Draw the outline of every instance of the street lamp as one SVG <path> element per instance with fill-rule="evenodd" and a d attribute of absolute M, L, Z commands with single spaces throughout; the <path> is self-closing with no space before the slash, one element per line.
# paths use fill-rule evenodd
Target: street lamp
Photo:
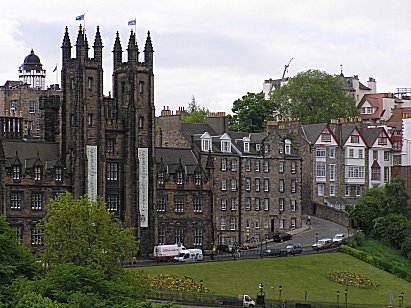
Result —
<path fill-rule="evenodd" d="M 347 239 L 349 239 L 350 235 L 350 225 L 348 225 L 347 228 Z"/>
<path fill-rule="evenodd" d="M 403 307 L 403 302 L 404 292 L 401 292 L 400 296 L 399 294 L 399 307 L 403 308 L 404 306 Z"/>
<path fill-rule="evenodd" d="M 307 299 L 308 291 L 306 290 L 305 289 L 304 300 L 307 301 Z"/>
<path fill-rule="evenodd" d="M 275 297 L 274 296 L 274 286 L 271 286 L 272 292 L 273 301 L 272 302 L 272 308 L 274 308 Z"/>
<path fill-rule="evenodd" d="M 316 233 L 316 245 L 318 242 L 318 233 Z"/>
<path fill-rule="evenodd" d="M 279 285 L 279 300 L 281 304 L 282 287 L 283 286 Z"/>
<path fill-rule="evenodd" d="M 337 307 L 339 308 L 340 306 L 339 301 L 340 291 L 339 290 L 336 292 L 337 296 Z"/>
<path fill-rule="evenodd" d="M 345 294 L 345 308 L 349 307 L 348 306 L 347 300 L 348 294 L 348 285 L 344 292 Z"/>
<path fill-rule="evenodd" d="M 203 291 L 203 280 L 200 280 L 200 293 L 204 292 Z"/>

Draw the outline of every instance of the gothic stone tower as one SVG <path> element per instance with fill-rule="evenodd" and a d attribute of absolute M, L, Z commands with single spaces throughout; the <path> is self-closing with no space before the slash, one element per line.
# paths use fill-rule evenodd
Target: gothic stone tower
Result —
<path fill-rule="evenodd" d="M 127 50 L 128 54 L 128 62 L 122 62 L 122 50 L 118 32 L 114 44 L 113 97 L 103 97 L 102 41 L 98 26 L 94 42 L 94 58 L 89 58 L 88 54 L 89 48 L 86 33 L 80 26 L 76 42 L 76 58 L 71 57 L 71 44 L 67 28 L 64 36 L 62 48 L 63 63 L 62 72 L 62 124 L 61 145 L 62 157 L 66 158 L 64 163 L 73 180 L 72 192 L 75 198 L 87 193 L 91 199 L 99 195 L 105 199 L 108 209 L 125 222 L 126 226 L 134 228 L 136 235 L 140 241 L 140 252 L 147 253 L 153 249 L 152 233 L 153 227 L 153 205 L 154 191 L 153 184 L 154 103 L 153 49 L 149 32 L 147 38 L 144 53 L 144 62 L 139 62 L 139 54 L 135 33 L 131 32 Z"/>

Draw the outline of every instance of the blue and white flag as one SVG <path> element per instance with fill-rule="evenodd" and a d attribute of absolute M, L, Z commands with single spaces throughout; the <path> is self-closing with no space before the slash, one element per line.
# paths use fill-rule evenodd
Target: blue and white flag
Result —
<path fill-rule="evenodd" d="M 85 14 L 81 14 L 83 15 L 80 15 L 76 17 L 76 21 L 80 21 L 84 20 Z"/>
<path fill-rule="evenodd" d="M 128 26 L 131 26 L 136 25 L 136 19 L 128 21 Z"/>

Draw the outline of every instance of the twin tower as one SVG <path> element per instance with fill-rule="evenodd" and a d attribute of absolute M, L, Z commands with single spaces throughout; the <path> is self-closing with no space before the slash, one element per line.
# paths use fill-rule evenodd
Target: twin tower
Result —
<path fill-rule="evenodd" d="M 154 189 L 150 183 L 154 183 L 153 159 L 154 155 L 154 118 L 155 114 L 154 101 L 153 49 L 149 31 L 146 39 L 144 51 L 144 62 L 139 62 L 139 51 L 135 32 L 131 32 L 127 48 L 127 62 L 123 62 L 123 51 L 118 32 L 116 36 L 113 51 L 112 95 L 103 96 L 103 69 L 102 65 L 103 45 L 99 28 L 97 27 L 93 46 L 95 58 L 89 58 L 89 45 L 86 32 L 80 25 L 75 45 L 76 55 L 72 59 L 72 47 L 67 27 L 64 36 L 62 47 L 62 62 L 61 81 L 62 95 L 60 149 L 66 169 L 72 181 L 72 192 L 75 198 L 85 194 L 92 198 L 99 196 L 103 197 L 109 209 L 129 226 L 135 229 L 142 252 L 150 250 L 153 246 L 153 236 L 154 226 L 153 203 Z"/>

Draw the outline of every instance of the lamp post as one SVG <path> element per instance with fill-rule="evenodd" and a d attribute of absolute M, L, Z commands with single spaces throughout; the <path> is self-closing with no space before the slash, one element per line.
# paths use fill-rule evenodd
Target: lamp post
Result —
<path fill-rule="evenodd" d="M 345 308 L 349 307 L 348 306 L 347 297 L 348 299 L 348 287 L 347 287 L 344 292 L 345 294 Z"/>
<path fill-rule="evenodd" d="M 318 241 L 318 233 L 316 233 L 316 242 L 315 242 L 317 245 Z"/>
<path fill-rule="evenodd" d="M 281 305 L 281 299 L 282 291 L 282 287 L 283 286 L 279 285 L 279 300 Z"/>
<path fill-rule="evenodd" d="M 200 302 L 202 300 L 203 286 L 203 280 L 200 280 Z"/>
<path fill-rule="evenodd" d="M 349 239 L 350 235 L 350 225 L 348 225 L 347 228 L 347 239 Z"/>
<path fill-rule="evenodd" d="M 274 308 L 275 297 L 274 296 L 274 286 L 271 286 L 272 292 L 272 296 L 273 300 L 272 303 L 272 308 Z"/>
<path fill-rule="evenodd" d="M 308 292 L 306 289 L 304 295 L 304 300 L 307 301 L 307 298 Z"/>
<path fill-rule="evenodd" d="M 403 302 L 404 292 L 401 292 L 400 296 L 399 294 L 399 307 L 403 308 L 404 306 L 403 307 Z"/>
<path fill-rule="evenodd" d="M 339 290 L 336 292 L 337 296 L 337 307 L 339 308 L 340 306 L 339 301 L 340 291 Z"/>

